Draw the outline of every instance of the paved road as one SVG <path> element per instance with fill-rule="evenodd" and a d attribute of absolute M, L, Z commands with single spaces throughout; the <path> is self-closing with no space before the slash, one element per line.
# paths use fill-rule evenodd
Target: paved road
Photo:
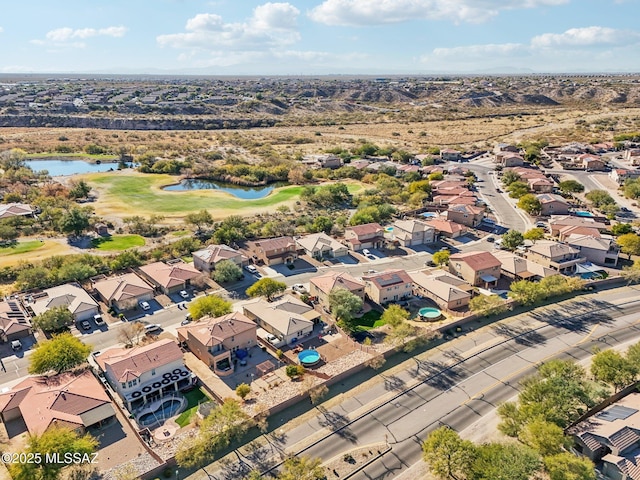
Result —
<path fill-rule="evenodd" d="M 391 447 L 390 452 L 374 462 L 353 478 L 362 479 L 393 478 L 419 460 L 421 454 L 420 443 L 431 430 L 445 423 L 457 430 L 462 430 L 493 410 L 500 403 L 518 393 L 518 381 L 535 371 L 536 364 L 551 358 L 570 358 L 578 360 L 591 356 L 594 345 L 605 348 L 640 337 L 640 289 L 627 287 L 603 293 L 583 296 L 579 300 L 553 305 L 465 335 L 438 348 L 436 352 L 416 358 L 411 367 L 394 375 L 382 374 L 383 381 L 364 391 L 350 396 L 338 405 L 307 420 L 304 424 L 287 431 L 280 447 L 299 453 L 303 443 L 318 435 L 320 440 L 304 450 L 304 454 L 316 456 L 326 460 L 358 446 L 387 441 Z M 218 470 L 214 478 L 232 478 L 237 472 Z M 386 398 L 387 402 L 370 411 L 370 405 Z M 336 430 L 324 438 L 319 433 Z M 264 460 L 268 455 L 268 451 L 258 456 Z M 191 478 L 207 478 L 200 473 Z M 214 468 L 206 468 L 210 474 Z"/>

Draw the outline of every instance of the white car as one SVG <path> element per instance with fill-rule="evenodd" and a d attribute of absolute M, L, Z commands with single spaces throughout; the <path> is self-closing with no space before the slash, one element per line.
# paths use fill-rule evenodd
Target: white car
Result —
<path fill-rule="evenodd" d="M 189 298 L 189 295 L 187 291 L 185 290 L 181 290 L 179 293 L 179 294 L 182 298 L 187 299 Z"/>
<path fill-rule="evenodd" d="M 147 324 L 149 325 L 145 325 L 144 330 L 146 334 L 156 332 L 160 330 L 161 330 L 161 326 L 157 324 Z"/>
<path fill-rule="evenodd" d="M 103 317 L 102 318 L 101 314 L 97 314 L 93 316 L 94 320 L 94 321 L 97 326 L 101 326 L 105 324 Z"/>
<path fill-rule="evenodd" d="M 291 287 L 293 292 L 304 293 L 306 292 L 304 285 L 300 284 L 295 284 Z"/>
<path fill-rule="evenodd" d="M 140 302 L 139 303 L 140 307 L 146 311 L 151 309 L 150 304 L 146 301 L 142 301 Z"/>
<path fill-rule="evenodd" d="M 244 267 L 249 273 L 254 274 L 258 273 L 258 272 L 257 268 L 253 265 L 248 265 Z"/>
<path fill-rule="evenodd" d="M 371 254 L 371 252 L 367 249 L 363 249 L 362 252 L 363 255 L 366 256 L 370 256 Z"/>

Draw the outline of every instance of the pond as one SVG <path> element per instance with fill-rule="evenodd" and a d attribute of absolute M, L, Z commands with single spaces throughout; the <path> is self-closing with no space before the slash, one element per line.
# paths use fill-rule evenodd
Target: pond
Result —
<path fill-rule="evenodd" d="M 48 170 L 50 176 L 63 176 L 87 173 L 104 172 L 117 169 L 117 162 L 101 163 L 93 163 L 82 160 L 70 160 L 49 159 L 45 160 L 28 160 L 24 163 L 33 170 L 36 171 Z"/>
<path fill-rule="evenodd" d="M 238 198 L 249 200 L 264 198 L 276 188 L 283 185 L 282 183 L 277 183 L 263 186 L 249 187 L 230 184 L 203 179 L 183 179 L 180 183 L 163 187 L 164 191 L 182 191 L 208 189 L 213 189 L 222 191 L 230 194 Z"/>

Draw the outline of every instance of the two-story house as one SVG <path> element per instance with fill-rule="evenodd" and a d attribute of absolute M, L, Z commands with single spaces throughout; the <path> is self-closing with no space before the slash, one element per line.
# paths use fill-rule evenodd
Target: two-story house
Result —
<path fill-rule="evenodd" d="M 407 220 L 396 220 L 392 225 L 392 230 L 388 230 L 385 234 L 391 241 L 395 242 L 404 247 L 408 247 L 434 243 L 437 240 L 435 234 L 435 228 L 430 225 L 425 221 L 413 219 Z"/>
<path fill-rule="evenodd" d="M 548 193 L 544 193 L 536 196 L 540 203 L 541 207 L 540 215 L 545 216 L 566 214 L 569 212 L 570 204 L 560 195 Z"/>
<path fill-rule="evenodd" d="M 340 257 L 348 254 L 348 248 L 344 245 L 335 239 L 322 232 L 318 233 L 306 235 L 295 240 L 299 249 L 304 251 L 305 253 L 313 258 L 318 259 L 333 257 Z"/>
<path fill-rule="evenodd" d="M 345 229 L 344 239 L 347 246 L 350 250 L 356 251 L 364 249 L 380 249 L 384 244 L 384 229 L 377 223 L 370 223 L 356 226 L 350 226 Z"/>
<path fill-rule="evenodd" d="M 479 207 L 472 205 L 462 205 L 461 204 L 449 206 L 447 213 L 447 220 L 473 228 L 478 226 L 484 218 L 484 208 Z"/>
<path fill-rule="evenodd" d="M 293 237 L 289 236 L 285 236 L 275 238 L 252 241 L 247 242 L 247 249 L 255 263 L 261 262 L 267 266 L 281 264 L 288 264 L 292 263 L 298 258 L 297 251 L 297 245 Z"/>
<path fill-rule="evenodd" d="M 415 293 L 432 300 L 441 308 L 448 310 L 460 309 L 468 305 L 471 298 L 472 286 L 462 279 L 441 270 L 430 271 L 420 271 L 409 273 L 413 283 L 413 288 Z"/>
<path fill-rule="evenodd" d="M 318 303 L 327 310 L 330 310 L 329 299 L 329 294 L 335 289 L 340 288 L 345 289 L 364 300 L 365 295 L 364 288 L 364 283 L 345 272 L 341 272 L 331 271 L 319 276 L 314 277 L 310 279 L 310 296 L 317 298 Z"/>
<path fill-rule="evenodd" d="M 236 352 L 240 351 L 244 356 L 249 349 L 257 345 L 257 324 L 239 312 L 234 312 L 223 316 L 215 318 L 208 317 L 181 327 L 177 328 L 178 341 L 188 347 L 191 352 L 203 362 L 213 369 L 214 373 L 219 376 L 227 376 L 234 372 Z"/>
<path fill-rule="evenodd" d="M 619 185 L 624 185 L 625 181 L 629 179 L 636 180 L 634 179 L 640 178 L 640 169 L 612 169 L 609 173 L 609 177 Z"/>
<path fill-rule="evenodd" d="M 549 240 L 540 240 L 529 248 L 525 257 L 546 267 L 551 268 L 565 274 L 573 273 L 577 265 L 586 261 L 585 257 L 581 255 L 579 250 L 567 244 Z"/>
<path fill-rule="evenodd" d="M 479 251 L 472 251 L 464 253 L 459 253 L 451 255 L 449 259 L 449 272 L 463 279 L 470 284 L 474 286 L 480 286 L 486 288 L 494 287 L 500 277 L 501 269 L 501 262 L 493 255 L 489 252 Z"/>
<path fill-rule="evenodd" d="M 217 264 L 222 261 L 227 260 L 232 262 L 241 267 L 248 263 L 248 259 L 241 252 L 223 244 L 221 245 L 210 245 L 200 250 L 195 251 L 192 255 L 193 257 L 194 267 L 199 270 L 211 274 L 215 269 Z"/>
<path fill-rule="evenodd" d="M 605 230 L 608 226 L 604 223 L 591 218 L 566 215 L 560 215 L 558 216 L 552 216 L 549 222 L 550 232 L 552 236 L 559 236 L 561 231 L 566 227 L 581 227 L 599 230 Z"/>
<path fill-rule="evenodd" d="M 191 385 L 193 381 L 192 373 L 184 366 L 183 354 L 177 343 L 170 339 L 163 339 L 146 345 L 129 348 L 114 348 L 103 351 L 94 357 L 108 382 L 121 398 L 128 410 L 132 412 L 145 404 L 172 392 L 176 392 Z"/>
<path fill-rule="evenodd" d="M 616 243 L 613 237 L 608 235 L 601 235 L 595 236 L 589 235 L 571 234 L 566 239 L 566 243 L 580 251 L 580 255 L 585 257 L 591 263 L 602 266 L 616 266 L 618 260 L 620 248 Z"/>
<path fill-rule="evenodd" d="M 628 162 L 633 166 L 639 166 L 640 164 L 640 149 L 635 148 L 633 149 L 629 149 L 625 151 L 623 155 L 623 159 Z"/>
<path fill-rule="evenodd" d="M 462 155 L 460 151 L 454 149 L 450 149 L 446 148 L 441 150 L 440 153 L 442 160 L 447 161 L 459 161 L 462 157 Z"/>
<path fill-rule="evenodd" d="M 549 276 L 558 275 L 557 271 L 507 251 L 497 251 L 492 254 L 501 262 L 501 274 L 508 278 L 515 280 L 526 280 L 535 281 L 540 280 Z"/>
<path fill-rule="evenodd" d="M 365 294 L 371 301 L 379 305 L 390 303 L 409 297 L 412 293 L 412 280 L 405 270 L 397 269 L 393 269 L 380 272 L 363 275 L 362 280 L 365 285 Z"/>

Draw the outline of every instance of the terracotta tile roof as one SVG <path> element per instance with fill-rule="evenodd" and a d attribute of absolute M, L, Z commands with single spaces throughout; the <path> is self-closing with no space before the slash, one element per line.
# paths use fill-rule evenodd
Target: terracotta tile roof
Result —
<path fill-rule="evenodd" d="M 470 293 L 458 287 L 454 280 L 457 280 L 468 286 L 466 282 L 445 272 L 428 274 L 422 271 L 409 273 L 414 284 L 422 288 L 430 294 L 446 302 L 468 299 L 472 296 Z M 452 276 L 454 281 L 449 281 Z"/>
<path fill-rule="evenodd" d="M 559 230 L 559 235 L 561 240 L 571 235 L 588 235 L 597 238 L 602 237 L 598 229 L 586 226 L 569 225 L 564 227 Z"/>
<path fill-rule="evenodd" d="M 119 276 L 109 278 L 95 282 L 94 288 L 109 302 L 114 301 L 120 301 L 126 299 L 135 298 L 139 296 L 154 291 L 153 287 L 151 286 L 138 276 L 133 273 L 129 273 Z"/>
<path fill-rule="evenodd" d="M 185 263 L 167 264 L 163 262 L 157 262 L 139 267 L 142 272 L 152 279 L 159 285 L 165 288 L 171 288 L 177 286 L 184 285 L 186 281 L 199 277 L 201 274 L 197 269 Z"/>
<path fill-rule="evenodd" d="M 323 275 L 311 278 L 310 283 L 316 286 L 321 291 L 328 295 L 334 288 L 343 288 L 352 291 L 362 289 L 364 288 L 364 283 L 358 280 L 346 272 L 328 272 Z"/>
<path fill-rule="evenodd" d="M 473 251 L 470 252 L 454 254 L 450 256 L 450 261 L 460 261 L 465 263 L 473 270 L 477 272 L 478 271 L 501 266 L 501 262 L 494 255 L 489 252 Z"/>
<path fill-rule="evenodd" d="M 234 312 L 220 317 L 214 318 L 209 317 L 201 319 L 186 326 L 177 328 L 178 336 L 187 340 L 191 336 L 195 338 L 204 345 L 211 346 L 222 344 L 225 340 L 245 332 L 258 329 L 255 323 L 240 312 Z"/>
<path fill-rule="evenodd" d="M 210 245 L 205 248 L 194 252 L 192 255 L 199 258 L 208 263 L 216 263 L 220 261 L 235 258 L 242 255 L 240 252 L 226 245 Z"/>
<path fill-rule="evenodd" d="M 563 204 L 565 205 L 569 205 L 569 202 L 561 196 L 556 194 L 542 193 L 544 194 L 540 194 L 536 195 L 536 198 L 543 204 L 554 202 L 558 202 Z"/>
<path fill-rule="evenodd" d="M 579 250 L 574 248 L 569 245 L 550 240 L 539 240 L 534 245 L 529 248 L 529 251 L 551 259 L 567 255 L 579 254 Z"/>
<path fill-rule="evenodd" d="M 422 232 L 434 229 L 434 227 L 428 223 L 421 220 L 411 219 L 409 220 L 396 220 L 393 224 L 394 229 L 402 230 L 409 233 Z"/>
<path fill-rule="evenodd" d="M 296 245 L 294 238 L 290 236 L 284 236 L 280 237 L 248 242 L 247 241 L 247 245 L 252 249 L 261 251 L 265 252 L 269 252 L 280 249 L 295 249 Z"/>
<path fill-rule="evenodd" d="M 122 382 L 130 380 L 134 378 L 139 378 L 143 373 L 183 358 L 183 354 L 176 342 L 170 339 L 163 339 L 144 346 L 138 346 L 130 349 L 124 348 L 114 348 L 105 351 L 95 357 L 102 370 L 111 369 L 116 380 Z"/>
<path fill-rule="evenodd" d="M 438 231 L 452 234 L 466 231 L 468 229 L 463 225 L 459 224 L 455 222 L 443 219 L 429 219 L 426 221 Z"/>
<path fill-rule="evenodd" d="M 16 203 L 10 203 L 8 204 L 0 204 L 0 219 L 9 218 L 15 216 L 24 216 L 33 214 L 33 210 L 30 205 L 26 204 Z"/>
<path fill-rule="evenodd" d="M 347 227 L 346 229 L 354 232 L 358 237 L 368 235 L 372 235 L 378 233 L 382 233 L 383 229 L 381 225 L 377 223 L 370 223 L 366 224 Z"/>
<path fill-rule="evenodd" d="M 478 215 L 483 213 L 485 209 L 471 205 L 451 205 L 448 209 L 448 211 L 471 215 Z"/>
<path fill-rule="evenodd" d="M 406 271 L 401 269 L 394 269 L 376 273 L 363 275 L 363 281 L 372 283 L 379 289 L 387 288 L 392 285 L 411 283 L 412 279 Z"/>
<path fill-rule="evenodd" d="M 597 221 L 592 218 L 585 217 L 581 217 L 566 215 L 559 216 L 552 216 L 549 222 L 550 226 L 584 226 L 599 229 L 604 229 L 607 227 L 604 223 Z"/>
<path fill-rule="evenodd" d="M 26 299 L 36 315 L 40 314 L 52 308 L 59 306 L 66 306 L 72 314 L 76 315 L 88 310 L 95 310 L 98 306 L 97 302 L 83 289 L 77 284 L 71 283 L 47 289 L 39 294 L 27 295 Z"/>
<path fill-rule="evenodd" d="M 88 369 L 78 375 L 70 373 L 61 374 L 53 377 L 30 377 L 18 384 L 9 392 L 0 395 L 0 410 L 4 413 L 18 407 L 30 433 L 43 433 L 52 423 L 70 425 L 74 428 L 81 425 L 88 426 L 83 418 L 90 418 L 92 423 L 108 418 L 115 414 L 113 407 L 103 409 L 104 405 L 111 405 L 110 400 L 103 387 Z M 84 414 L 98 408 L 102 408 L 101 418 Z"/>

